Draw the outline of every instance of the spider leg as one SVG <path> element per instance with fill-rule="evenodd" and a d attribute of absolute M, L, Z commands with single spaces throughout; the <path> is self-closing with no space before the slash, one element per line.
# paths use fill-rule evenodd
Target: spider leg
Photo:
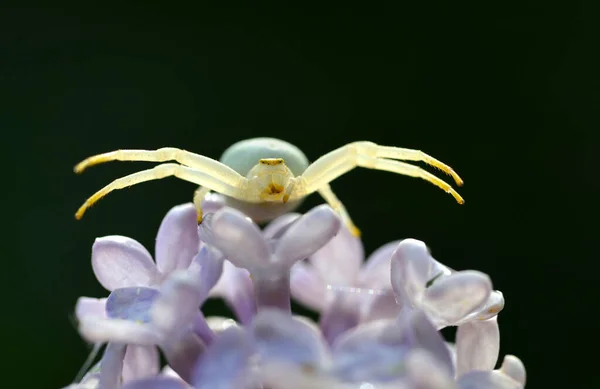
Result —
<path fill-rule="evenodd" d="M 392 172 L 399 174 L 423 179 L 437 186 L 454 197 L 458 203 L 463 204 L 464 200 L 449 184 L 423 169 L 417 166 L 402 162 L 383 158 L 378 158 L 368 154 L 375 150 L 370 145 L 378 146 L 367 142 L 355 142 L 337 149 L 321 157 L 311 164 L 300 177 L 301 184 L 297 190 L 297 196 L 305 196 L 317 191 L 325 185 L 356 167 L 361 167 Z"/>
<path fill-rule="evenodd" d="M 77 219 L 81 219 L 86 210 L 100 199 L 112 191 L 125 188 L 131 186 L 148 181 L 161 179 L 172 176 L 194 183 L 231 197 L 242 198 L 243 184 L 237 187 L 229 185 L 219 176 L 212 176 L 202 171 L 172 163 L 165 163 L 157 166 L 151 169 L 141 171 L 117 179 L 100 190 L 93 195 L 80 207 L 75 215 Z"/>
<path fill-rule="evenodd" d="M 223 182 L 236 187 L 244 178 L 239 174 L 228 166 L 218 161 L 204 156 L 180 149 L 170 147 L 166 147 L 156 150 L 118 150 L 90 157 L 77 164 L 74 169 L 75 173 L 80 173 L 89 167 L 99 164 L 112 161 L 133 161 L 164 162 L 174 160 L 181 164 L 195 169 L 212 176 L 219 176 Z"/>
<path fill-rule="evenodd" d="M 351 219 L 345 207 L 337 197 L 328 183 L 318 190 L 318 192 L 332 208 L 335 211 L 339 214 L 341 218 L 345 225 L 349 230 L 355 237 L 361 237 L 361 232 L 355 225 Z"/>
<path fill-rule="evenodd" d="M 202 203 L 205 197 L 210 191 L 210 189 L 206 187 L 202 186 L 201 185 L 194 193 L 193 202 L 197 212 L 197 221 L 199 225 L 203 221 L 203 216 Z"/>
<path fill-rule="evenodd" d="M 363 141 L 361 142 L 355 142 L 358 154 L 372 156 L 370 157 L 384 158 L 407 161 L 420 161 L 436 168 L 451 176 L 459 187 L 463 185 L 463 181 L 455 171 L 449 166 L 419 150 L 379 145 L 371 142 Z"/>

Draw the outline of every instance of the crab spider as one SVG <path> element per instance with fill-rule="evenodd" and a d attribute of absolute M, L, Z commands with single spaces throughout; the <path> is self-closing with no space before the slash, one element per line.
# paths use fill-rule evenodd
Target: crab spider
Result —
<path fill-rule="evenodd" d="M 227 149 L 219 161 L 180 149 L 167 147 L 156 150 L 118 150 L 90 157 L 75 166 L 75 172 L 80 173 L 91 166 L 110 161 L 141 161 L 158 162 L 175 161 L 179 163 L 164 163 L 147 170 L 140 171 L 117 179 L 94 194 L 80 207 L 75 216 L 79 220 L 88 208 L 110 192 L 148 181 L 161 179 L 171 176 L 200 185 L 194 196 L 194 203 L 198 213 L 198 223 L 202 221 L 202 201 L 211 190 L 225 196 L 227 204 L 242 210 L 257 222 L 270 220 L 299 206 L 303 198 L 317 191 L 340 216 L 348 228 L 357 236 L 361 233 L 354 224 L 344 206 L 331 189 L 330 182 L 356 167 L 361 167 L 386 171 L 423 179 L 437 186 L 452 195 L 460 205 L 465 201 L 450 185 L 420 167 L 399 161 L 420 161 L 437 168 L 450 175 L 460 187 L 463 182 L 453 169 L 434 158 L 418 150 L 384 146 L 367 141 L 353 142 L 327 153 L 310 164 L 302 151 L 290 143 L 275 138 L 255 138 L 238 142 Z"/>

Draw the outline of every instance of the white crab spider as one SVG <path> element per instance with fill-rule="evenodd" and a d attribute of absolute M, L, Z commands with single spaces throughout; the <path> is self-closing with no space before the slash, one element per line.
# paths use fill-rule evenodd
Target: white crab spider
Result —
<path fill-rule="evenodd" d="M 349 229 L 357 236 L 361 234 L 351 219 L 345 208 L 330 188 L 329 183 L 340 176 L 357 167 L 371 168 L 424 179 L 452 195 L 460 204 L 464 203 L 462 197 L 447 183 L 421 168 L 398 160 L 421 161 L 437 168 L 452 176 L 459 187 L 463 182 L 453 169 L 419 150 L 383 146 L 367 141 L 353 142 L 327 153 L 310 164 L 302 151 L 290 143 L 274 138 L 254 138 L 235 143 L 226 150 L 219 161 L 183 150 L 169 147 L 156 150 L 118 150 L 90 157 L 75 166 L 75 172 L 80 173 L 90 166 L 116 160 L 162 162 L 174 160 L 179 163 L 163 163 L 151 169 L 145 170 L 117 179 L 93 195 L 80 207 L 75 216 L 79 220 L 88 208 L 113 190 L 121 189 L 147 181 L 173 176 L 200 185 L 194 196 L 194 203 L 198 212 L 198 222 L 202 221 L 202 201 L 211 190 L 225 196 L 229 204 L 242 210 L 256 221 L 270 220 L 297 207 L 306 196 L 318 192 L 340 216 Z"/>

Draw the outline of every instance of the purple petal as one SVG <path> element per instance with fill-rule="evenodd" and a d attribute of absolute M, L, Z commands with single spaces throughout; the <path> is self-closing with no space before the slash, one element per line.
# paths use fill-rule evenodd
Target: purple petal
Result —
<path fill-rule="evenodd" d="M 440 320 L 447 325 L 452 325 L 465 317 L 472 312 L 483 306 L 488 299 L 492 288 L 491 282 L 489 278 L 486 274 L 476 271 L 461 271 L 440 279 L 432 284 L 426 291 L 423 300 L 424 307 L 426 307 L 427 313 Z"/>
<path fill-rule="evenodd" d="M 206 215 L 214 213 L 226 205 L 226 200 L 224 196 L 218 193 L 210 192 L 205 197 L 202 203 L 203 214 Z"/>
<path fill-rule="evenodd" d="M 169 337 L 161 344 L 161 348 L 169 365 L 177 374 L 182 379 L 187 382 L 191 382 L 195 366 L 206 349 L 205 343 L 190 330 L 174 336 Z"/>
<path fill-rule="evenodd" d="M 389 319 L 397 317 L 401 310 L 403 305 L 391 291 L 382 291 L 374 290 L 369 293 L 364 294 L 361 309 L 361 314 L 360 321 L 364 322 L 382 319 Z"/>
<path fill-rule="evenodd" d="M 265 266 L 269 266 L 271 254 L 259 228 L 248 218 L 240 212 L 234 209 L 226 207 L 218 211 L 209 218 L 206 218 L 198 228 L 201 239 L 209 244 L 213 245 L 223 253 L 227 259 L 235 265 L 246 269 Z"/>
<path fill-rule="evenodd" d="M 126 350 L 124 360 L 122 376 L 124 382 L 146 378 L 154 376 L 158 374 L 160 368 L 159 363 L 159 356 L 157 348 L 154 346 L 143 346 L 129 345 Z"/>
<path fill-rule="evenodd" d="M 304 305 L 318 312 L 319 312 L 324 308 L 327 289 L 326 285 L 317 272 L 310 266 L 302 262 L 298 262 L 291 268 L 291 279 L 290 283 L 291 293 L 293 297 Z"/>
<path fill-rule="evenodd" d="M 454 375 L 454 365 L 451 354 L 442 336 L 437 330 L 424 312 L 417 310 L 404 307 L 401 312 L 398 318 L 398 322 L 402 326 L 406 341 L 410 342 L 413 346 L 425 349 L 438 359 L 451 375 Z"/>
<path fill-rule="evenodd" d="M 333 346 L 333 360 L 332 373 L 344 381 L 357 382 L 384 382 L 398 379 L 404 374 L 403 363 L 406 354 L 409 350 L 411 345 L 407 342 L 401 327 L 395 320 L 381 320 L 364 324 L 351 330 L 339 337 L 337 341 Z"/>
<path fill-rule="evenodd" d="M 309 257 L 309 262 L 314 268 L 320 276 L 327 284 L 337 286 L 344 286 L 353 285 L 358 274 L 364 258 L 364 249 L 361 240 L 351 234 L 346 226 L 341 226 L 338 233 L 332 239 L 316 252 Z M 389 268 L 387 278 L 389 285 Z"/>
<path fill-rule="evenodd" d="M 368 257 L 359 273 L 357 281 L 359 286 L 380 289 L 384 289 L 391 288 L 390 271 L 391 273 L 391 257 L 401 241 L 395 241 L 386 244 L 377 249 Z"/>
<path fill-rule="evenodd" d="M 253 350 L 250 339 L 243 329 L 236 327 L 230 327 L 221 333 L 201 358 L 193 374 L 192 381 L 196 389 L 234 389 L 247 387 L 250 370 L 249 360 L 253 353 Z"/>
<path fill-rule="evenodd" d="M 430 353 L 423 349 L 414 349 L 409 352 L 406 361 L 406 366 L 407 374 L 416 388 L 423 389 L 443 389 L 454 388 L 454 379 L 440 362 Z"/>
<path fill-rule="evenodd" d="M 175 378 L 165 377 L 153 377 L 129 382 L 124 385 L 122 389 L 187 389 L 188 387 L 184 382 Z"/>
<path fill-rule="evenodd" d="M 99 387 L 103 389 L 117 389 L 120 385 L 126 345 L 122 344 L 110 343 L 107 346 L 101 361 L 99 381 Z"/>
<path fill-rule="evenodd" d="M 504 374 L 494 371 L 473 371 L 462 376 L 458 380 L 458 389 L 522 389 L 525 387 L 515 380 Z"/>
<path fill-rule="evenodd" d="M 276 308 L 291 313 L 290 280 L 289 270 L 282 269 L 278 267 L 268 269 L 262 269 L 254 274 L 252 279 L 253 283 L 257 310 L 268 308 Z"/>
<path fill-rule="evenodd" d="M 115 319 L 124 319 L 144 323 L 151 322 L 149 312 L 151 307 L 159 294 L 158 290 L 151 288 L 141 287 L 117 288 L 110 294 L 106 302 L 106 313 L 107 317 Z"/>
<path fill-rule="evenodd" d="M 519 383 L 524 387 L 526 383 L 526 372 L 525 367 L 522 361 L 517 357 L 513 355 L 505 355 L 502 365 L 499 371 L 504 374 L 510 377 Z"/>
<path fill-rule="evenodd" d="M 467 316 L 456 325 L 459 325 L 468 321 L 477 320 L 486 320 L 491 318 L 497 316 L 500 311 L 504 308 L 505 301 L 502 292 L 495 290 L 497 291 L 491 291 L 490 295 L 484 306 Z"/>
<path fill-rule="evenodd" d="M 123 236 L 108 236 L 96 239 L 92 248 L 92 266 L 95 274 L 99 282 L 107 289 L 111 291 L 118 288 L 140 286 L 152 286 L 160 279 L 160 275 L 149 253 L 141 244 L 134 240 Z"/>
<path fill-rule="evenodd" d="M 280 264 L 289 268 L 298 260 L 304 259 L 313 254 L 331 240 L 338 232 L 341 225 L 341 221 L 335 212 L 328 205 L 322 205 L 316 207 L 298 219 L 285 233 L 277 243 L 275 250 L 275 256 Z"/>
<path fill-rule="evenodd" d="M 413 239 L 405 239 L 399 243 L 391 258 L 391 281 L 394 292 L 405 302 L 412 304 L 417 303 L 421 298 L 431 280 L 442 275 L 450 275 L 450 270 L 444 267 L 432 258 L 424 242 Z"/>
<path fill-rule="evenodd" d="M 80 320 L 85 316 L 102 317 L 106 317 L 106 302 L 107 298 L 103 298 L 99 299 L 87 297 L 80 297 L 77 301 L 75 309 L 75 313 L 78 320 Z"/>
<path fill-rule="evenodd" d="M 160 294 L 153 305 L 151 311 L 152 322 L 158 328 L 166 334 L 172 334 L 180 332 L 192 326 L 193 322 L 199 311 L 200 304 L 204 299 L 203 290 L 199 287 L 197 279 L 187 271 L 183 270 L 179 270 L 170 274 L 161 287 Z"/>
<path fill-rule="evenodd" d="M 351 291 L 343 290 L 330 290 L 331 295 L 327 307 L 322 313 L 320 317 L 320 325 L 322 333 L 329 344 L 333 344 L 337 337 L 357 325 L 359 321 L 360 311 L 360 302 L 358 294 Z"/>
<path fill-rule="evenodd" d="M 216 334 L 214 332 L 210 327 L 204 315 L 201 311 L 198 311 L 192 325 L 192 330 L 206 345 L 210 345 L 214 339 Z"/>
<path fill-rule="evenodd" d="M 217 250 L 207 245 L 202 245 L 202 247 L 190 265 L 188 270 L 198 279 L 198 283 L 202 290 L 204 295 L 208 297 L 210 290 L 216 285 L 222 274 L 223 270 L 223 265 L 224 259 L 222 254 Z"/>
<path fill-rule="evenodd" d="M 197 233 L 197 213 L 192 203 L 176 206 L 169 211 L 164 218 L 159 228 L 156 239 L 155 256 L 156 264 L 159 270 L 165 275 L 177 269 L 183 269 L 187 268 L 199 250 L 200 240 Z"/>
<path fill-rule="evenodd" d="M 223 271 L 221 277 L 215 286 L 210 292 L 210 296 L 218 296 L 224 298 L 229 306 L 234 312 L 238 320 L 243 324 L 248 324 L 252 320 L 256 313 L 256 305 L 254 295 L 254 287 L 248 271 L 234 266 L 231 262 L 225 260 Z"/>
<path fill-rule="evenodd" d="M 217 335 L 224 331 L 228 328 L 233 326 L 236 327 L 238 326 L 238 323 L 234 320 L 230 318 L 218 316 L 210 316 L 206 318 L 206 322 L 210 329 Z"/>
<path fill-rule="evenodd" d="M 298 213 L 287 213 L 280 216 L 269 223 L 263 230 L 263 234 L 266 239 L 279 239 L 287 230 L 301 215 Z"/>
<path fill-rule="evenodd" d="M 495 366 L 499 355 L 500 339 L 499 329 L 496 316 L 494 318 L 483 321 L 478 320 L 463 324 L 458 327 L 456 338 L 457 366 L 457 376 L 475 370 L 492 370 Z"/>
<path fill-rule="evenodd" d="M 277 389 L 361 389 L 359 385 L 350 385 L 343 383 L 327 374 L 322 374 L 318 371 L 314 371 L 293 364 L 282 362 L 273 362 L 262 366 L 260 370 L 262 383 L 264 388 Z M 374 386 L 367 383 L 362 388 L 365 389 L 384 389 L 378 385 Z M 395 386 L 392 388 L 384 388 L 387 389 L 409 389 L 402 386 Z"/>
<path fill-rule="evenodd" d="M 83 338 L 92 343 L 102 343 L 111 342 L 127 344 L 146 345 L 156 345 L 161 341 L 161 337 L 153 326 L 135 323 L 129 320 L 115 319 L 105 319 L 90 317 L 84 317 L 79 323 L 79 331 Z"/>
<path fill-rule="evenodd" d="M 328 357 L 326 345 L 320 333 L 304 321 L 293 318 L 288 314 L 276 309 L 266 309 L 259 312 L 251 325 L 250 330 L 262 361 L 267 364 L 271 361 L 288 362 L 304 366 L 308 368 L 316 368 L 321 366 Z"/>

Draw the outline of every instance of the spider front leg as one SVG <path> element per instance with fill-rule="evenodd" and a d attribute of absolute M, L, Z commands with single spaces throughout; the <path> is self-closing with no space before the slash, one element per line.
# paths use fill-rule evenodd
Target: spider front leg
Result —
<path fill-rule="evenodd" d="M 245 185 L 247 185 L 245 179 L 237 186 L 232 186 L 228 184 L 219 176 L 213 176 L 196 169 L 172 163 L 166 163 L 157 166 L 151 169 L 140 171 L 115 180 L 97 192 L 87 200 L 79 209 L 75 215 L 77 219 L 81 219 L 86 210 L 100 199 L 109 193 L 115 190 L 121 189 L 147 181 L 156 180 L 172 176 L 188 181 L 222 194 L 237 198 L 243 198 Z"/>
<path fill-rule="evenodd" d="M 361 167 L 386 171 L 423 179 L 437 186 L 454 197 L 459 204 L 465 203 L 463 199 L 449 184 L 423 169 L 417 166 L 387 158 L 393 158 L 415 160 L 421 160 L 441 169 L 454 177 L 458 184 L 462 184 L 462 179 L 448 166 L 420 151 L 377 145 L 371 142 L 355 142 L 339 148 L 321 157 L 311 164 L 300 177 L 302 183 L 299 195 L 308 195 L 316 191 L 320 191 L 333 180 L 357 167 Z"/>

